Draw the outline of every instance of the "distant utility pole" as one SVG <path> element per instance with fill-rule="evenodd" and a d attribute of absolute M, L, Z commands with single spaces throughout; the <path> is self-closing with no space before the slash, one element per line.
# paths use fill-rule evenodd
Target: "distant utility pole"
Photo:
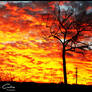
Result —
<path fill-rule="evenodd" d="M 77 79 L 78 75 L 77 77 L 78 70 L 77 72 L 77 65 L 76 68 L 76 85 L 77 83 Z"/>

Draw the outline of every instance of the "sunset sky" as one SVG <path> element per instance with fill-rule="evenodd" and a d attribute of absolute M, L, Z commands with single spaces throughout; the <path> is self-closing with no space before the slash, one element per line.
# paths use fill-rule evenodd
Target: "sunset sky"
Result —
<path fill-rule="evenodd" d="M 47 25 L 42 20 L 40 15 L 50 13 L 55 5 L 56 1 L 0 1 L 0 77 L 1 75 L 0 80 L 3 81 L 7 81 L 13 78 L 13 81 L 26 82 L 48 83 L 58 83 L 63 82 L 63 78 L 62 53 L 62 46 L 60 42 L 56 39 L 51 39 L 46 40 L 43 38 L 42 31 L 47 31 L 48 30 L 45 25 Z M 76 66 L 78 70 L 77 76 L 78 74 L 78 78 L 77 80 L 78 84 L 92 85 L 92 53 L 91 49 L 89 52 L 88 49 L 85 53 L 85 57 L 81 54 L 76 53 L 72 52 L 67 52 L 66 54 L 67 72 L 68 84 L 72 84 L 76 83 Z M 67 10 L 69 6 L 75 9 L 76 14 L 80 14 L 85 11 L 86 15 L 90 17 L 91 20 L 92 16 L 92 1 L 61 1 L 61 9 Z M 92 40 L 92 39 L 88 40 L 85 40 L 91 44 Z M 88 35 L 92 36 L 92 33 Z"/>

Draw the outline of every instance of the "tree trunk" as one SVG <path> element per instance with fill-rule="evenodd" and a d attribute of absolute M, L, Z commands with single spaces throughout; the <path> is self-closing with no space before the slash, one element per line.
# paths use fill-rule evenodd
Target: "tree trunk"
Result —
<path fill-rule="evenodd" d="M 66 69 L 66 65 L 65 52 L 65 46 L 63 45 L 62 57 L 63 61 L 63 68 L 64 80 L 64 84 L 67 84 L 67 76 Z"/>

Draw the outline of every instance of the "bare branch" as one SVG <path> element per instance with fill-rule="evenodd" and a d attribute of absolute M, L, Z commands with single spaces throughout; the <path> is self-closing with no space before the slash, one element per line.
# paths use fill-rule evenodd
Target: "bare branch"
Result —
<path fill-rule="evenodd" d="M 62 40 L 57 37 L 58 36 L 53 35 L 54 38 L 56 38 L 63 44 Z"/>
<path fill-rule="evenodd" d="M 80 29 L 79 27 L 79 30 L 77 26 L 78 31 L 77 29 L 77 33 L 71 38 L 72 39 L 66 40 L 65 45 L 66 45 L 71 41 L 75 41 L 76 42 L 80 33 L 84 31 L 90 31 L 85 29 L 87 27 Z"/>
<path fill-rule="evenodd" d="M 70 46 L 72 47 L 70 49 L 66 49 L 66 51 L 75 51 L 76 47 L 78 49 L 84 50 L 87 49 L 91 50 L 90 46 L 92 46 L 92 45 L 81 45 L 83 46 L 78 46 L 74 47 Z"/>
<path fill-rule="evenodd" d="M 66 10 L 67 13 L 69 10 L 70 14 L 68 14 L 68 15 L 64 20 L 63 18 L 62 24 L 63 24 L 72 16 L 74 12 L 72 8 L 71 12 L 70 13 L 69 8 L 67 12 Z"/>

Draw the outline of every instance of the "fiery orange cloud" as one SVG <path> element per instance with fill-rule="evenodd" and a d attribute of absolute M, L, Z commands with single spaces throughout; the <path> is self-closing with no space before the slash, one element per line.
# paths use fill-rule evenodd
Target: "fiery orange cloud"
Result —
<path fill-rule="evenodd" d="M 27 13 L 24 9 L 28 9 L 30 12 L 35 11 L 33 12 L 42 11 L 44 10 L 40 8 L 38 9 L 33 9 L 29 7 L 24 7 L 22 8 L 18 7 L 15 5 L 6 4 L 5 7 L 7 8 L 0 8 L 0 53 L 0 69 L 1 81 L 10 81 L 12 77 L 13 81 L 15 81 L 24 82 L 22 81 L 29 82 L 48 83 L 58 83 L 63 82 L 63 75 L 62 60 L 61 55 L 62 57 L 62 47 L 60 43 L 60 42 L 55 39 L 51 38 L 53 39 L 49 41 L 44 40 L 42 37 L 41 30 L 49 30 L 45 27 L 45 23 L 42 23 L 42 21 L 39 15 L 37 15 L 38 17 L 35 16 Z M 92 85 L 92 55 L 91 57 L 92 52 L 91 51 L 87 51 L 85 54 L 86 57 L 83 57 L 82 55 L 70 52 L 68 52 L 66 53 L 68 81 L 69 85 L 70 84 L 76 83 L 76 79 L 75 75 L 76 69 L 76 65 L 78 69 L 78 84 Z"/>

